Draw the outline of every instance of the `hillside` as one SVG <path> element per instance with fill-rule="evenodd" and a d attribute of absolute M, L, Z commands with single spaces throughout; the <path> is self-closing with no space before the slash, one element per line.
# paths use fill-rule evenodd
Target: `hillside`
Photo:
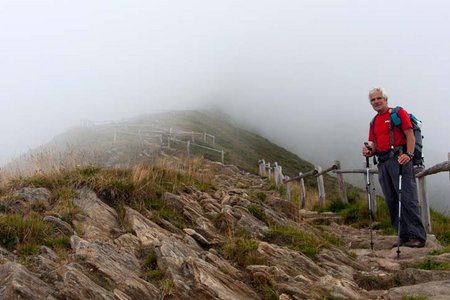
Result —
<path fill-rule="evenodd" d="M 142 161 L 150 161 L 163 152 L 171 155 L 175 151 L 186 154 L 186 145 L 172 142 L 169 150 L 167 140 L 170 130 L 187 133 L 175 136 L 184 141 L 194 139 L 196 144 L 212 147 L 211 135 L 214 139 L 214 148 L 225 151 L 224 162 L 254 173 L 258 171 L 258 161 L 262 159 L 272 163 L 276 162 L 283 167 L 283 173 L 292 177 L 301 172 L 306 172 L 315 169 L 313 165 L 294 154 L 255 133 L 248 131 L 233 123 L 229 117 L 223 114 L 207 111 L 176 111 L 142 116 L 130 120 L 105 124 L 92 124 L 82 127 L 76 127 L 54 138 L 50 143 L 32 151 L 5 167 L 12 170 L 45 170 L 72 165 L 98 165 L 110 167 L 130 167 Z M 221 161 L 220 153 L 192 147 L 192 153 L 202 155 L 206 158 Z M 332 177 L 325 175 L 325 184 L 327 191 L 334 192 L 336 188 L 336 182 Z M 306 179 L 306 185 L 310 187 L 316 187 L 317 183 L 315 178 L 310 177 Z M 205 142 L 203 132 L 209 134 Z M 196 133 L 192 139 L 191 131 Z"/>
<path fill-rule="evenodd" d="M 300 210 L 296 201 L 289 202 L 276 190 L 272 179 L 259 177 L 256 173 L 256 161 L 261 158 L 283 164 L 286 173 L 311 170 L 311 165 L 276 145 L 221 118 L 202 112 L 177 112 L 141 118 L 112 126 L 108 124 L 76 128 L 52 141 L 54 149 L 42 148 L 42 153 L 33 152 L 24 165 L 38 167 L 30 175 L 12 177 L 3 181 L 0 190 L 0 299 L 276 299 L 281 300 L 312 299 L 445 299 L 450 293 L 449 220 L 440 214 L 432 214 L 436 237 L 430 234 L 425 248 L 417 249 L 402 247 L 399 259 L 392 245 L 396 240 L 390 227 L 383 201 L 378 201 L 379 208 L 372 228 L 374 249 L 370 250 L 370 237 L 367 205 L 356 188 L 346 205 L 339 202 L 331 190 L 335 178 L 327 177 L 329 201 L 317 211 Z M 167 127 L 181 135 L 176 138 L 183 141 L 182 131 L 206 132 L 215 138 L 214 143 L 188 133 L 187 140 L 226 151 L 224 165 L 209 153 L 186 156 L 185 142 L 179 147 L 166 144 Z M 309 208 L 317 206 L 317 196 L 308 194 Z M 145 138 L 157 132 L 163 132 L 154 139 Z M 312 180 L 309 191 L 316 190 Z"/>
<path fill-rule="evenodd" d="M 426 247 L 421 249 L 401 248 L 401 258 L 396 260 L 396 249 L 390 249 L 397 237 L 383 235 L 381 230 L 374 230 L 374 251 L 370 251 L 368 227 L 360 229 L 344 224 L 342 218 L 335 214 L 299 211 L 297 207 L 281 198 L 270 187 L 270 182 L 230 165 L 226 166 L 199 158 L 185 160 L 175 157 L 167 157 L 148 166 L 142 165 L 129 170 L 115 169 L 85 168 L 15 179 L 2 189 L 0 205 L 0 298 L 5 299 L 281 299 L 442 299 L 450 292 L 449 256 L 434 237 L 430 236 Z"/>

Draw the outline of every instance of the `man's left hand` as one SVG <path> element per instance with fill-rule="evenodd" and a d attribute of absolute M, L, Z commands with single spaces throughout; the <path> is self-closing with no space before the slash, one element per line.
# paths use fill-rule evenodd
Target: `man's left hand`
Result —
<path fill-rule="evenodd" d="M 411 157 L 409 155 L 405 154 L 402 154 L 398 156 L 398 163 L 402 165 L 406 164 L 411 161 Z"/>

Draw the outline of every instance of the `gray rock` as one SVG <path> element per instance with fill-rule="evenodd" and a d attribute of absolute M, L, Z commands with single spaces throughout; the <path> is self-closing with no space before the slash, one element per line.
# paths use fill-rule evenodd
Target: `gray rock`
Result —
<path fill-rule="evenodd" d="M 72 235 L 74 234 L 74 230 L 73 229 L 68 223 L 64 221 L 59 218 L 52 216 L 46 216 L 44 217 L 44 221 L 46 221 L 52 223 L 64 234 L 68 235 Z"/>
<path fill-rule="evenodd" d="M 13 262 L 8 262 L 0 266 L 0 299 L 19 299 L 23 298 L 28 299 L 53 299 L 51 287 L 21 265 Z"/>
<path fill-rule="evenodd" d="M 206 247 L 210 247 L 211 245 L 211 243 L 200 234 L 195 231 L 195 230 L 187 228 L 183 229 L 183 231 L 190 236 L 200 244 L 201 246 Z"/>
<path fill-rule="evenodd" d="M 82 239 L 76 236 L 72 236 L 71 239 L 72 248 L 81 265 L 83 265 L 86 272 L 90 272 L 92 276 L 90 278 L 96 282 L 103 283 L 102 287 L 108 289 L 117 289 L 128 295 L 133 299 L 150 298 L 154 299 L 160 296 L 159 290 L 152 284 L 140 278 L 141 271 L 139 262 L 135 256 L 112 244 L 107 242 L 103 242 L 99 241 L 91 242 Z"/>
<path fill-rule="evenodd" d="M 134 235 L 128 233 L 120 236 L 116 239 L 114 240 L 114 244 L 137 257 L 141 257 L 143 248 L 139 239 Z"/>
<path fill-rule="evenodd" d="M 95 193 L 87 188 L 83 188 L 78 192 L 78 196 L 71 201 L 81 209 L 85 216 L 84 218 L 74 218 L 73 223 L 78 234 L 89 240 L 97 240 L 110 241 L 112 236 L 122 231 L 118 222 L 118 216 L 116 211 L 98 198 Z"/>
<path fill-rule="evenodd" d="M 0 246 L 0 263 L 2 259 L 7 260 L 14 260 L 16 259 L 16 255 Z"/>
<path fill-rule="evenodd" d="M 125 221 L 129 224 L 144 247 L 157 245 L 161 239 L 167 239 L 171 234 L 170 232 L 162 228 L 155 223 L 145 217 L 135 210 L 129 207 L 125 207 Z"/>
<path fill-rule="evenodd" d="M 51 193 L 48 189 L 44 188 L 38 188 L 24 187 L 17 191 L 16 190 L 16 195 L 23 198 L 25 201 L 29 202 L 33 202 L 39 200 L 45 201 L 47 204 L 51 196 Z"/>
<path fill-rule="evenodd" d="M 59 288 L 57 293 L 59 299 L 100 299 L 111 300 L 116 299 L 114 293 L 106 289 L 94 281 L 88 276 L 83 273 L 83 268 L 79 265 L 75 263 L 71 263 L 59 269 L 58 272 L 59 276 L 63 279 L 62 283 Z"/>
<path fill-rule="evenodd" d="M 227 274 L 221 271 L 217 266 L 225 264 L 217 262 L 214 265 L 200 258 L 198 253 L 190 249 L 185 247 L 183 243 L 176 239 L 172 238 L 161 240 L 161 244 L 155 248 L 158 259 L 158 265 L 171 279 L 173 283 L 173 294 L 176 299 L 189 299 L 193 298 L 202 299 L 260 299 L 257 294 L 239 280 L 235 274 Z"/>
<path fill-rule="evenodd" d="M 391 300 L 401 299 L 406 296 L 422 296 L 429 300 L 444 300 L 449 299 L 450 291 L 450 280 L 445 280 L 443 281 L 436 281 L 412 285 L 393 288 L 388 291 L 385 295 L 386 299 L 393 299 Z"/>

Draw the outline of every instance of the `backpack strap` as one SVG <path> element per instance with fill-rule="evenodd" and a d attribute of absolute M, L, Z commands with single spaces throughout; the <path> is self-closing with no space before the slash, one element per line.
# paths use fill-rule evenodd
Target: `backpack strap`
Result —
<path fill-rule="evenodd" d="M 390 116 L 389 129 L 389 133 L 390 153 L 390 158 L 394 157 L 396 149 L 395 150 L 394 141 L 394 131 L 393 126 L 400 126 L 401 122 L 400 118 L 399 118 L 397 113 L 400 108 L 399 106 L 398 106 L 393 109 L 391 107 L 389 110 Z M 372 134 L 376 142 L 375 129 L 375 122 L 378 115 L 379 114 L 375 115 L 371 122 L 372 132 Z M 376 164 L 375 161 L 374 159 L 374 164 Z M 395 121 L 393 119 L 394 117 Z"/>
<path fill-rule="evenodd" d="M 394 113 L 399 122 L 400 125 L 400 118 L 399 120 L 397 113 L 399 108 L 397 105 L 397 107 L 393 109 L 389 109 L 390 114 L 389 131 L 389 135 L 390 145 L 391 151 L 394 150 L 394 132 L 393 125 L 398 126 L 394 124 L 393 115 Z"/>

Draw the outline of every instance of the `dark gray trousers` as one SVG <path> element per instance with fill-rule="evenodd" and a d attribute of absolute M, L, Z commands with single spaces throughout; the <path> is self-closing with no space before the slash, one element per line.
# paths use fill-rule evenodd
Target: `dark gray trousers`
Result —
<path fill-rule="evenodd" d="M 400 239 L 403 241 L 407 241 L 412 234 L 421 240 L 426 242 L 426 232 L 423 225 L 419 211 L 417 191 L 416 181 L 412 161 L 402 166 L 403 170 L 401 196 L 401 226 Z M 399 164 L 397 161 L 397 157 L 394 157 L 378 164 L 378 171 L 379 181 L 382 188 L 389 211 L 392 226 L 398 231 L 399 181 Z"/>

